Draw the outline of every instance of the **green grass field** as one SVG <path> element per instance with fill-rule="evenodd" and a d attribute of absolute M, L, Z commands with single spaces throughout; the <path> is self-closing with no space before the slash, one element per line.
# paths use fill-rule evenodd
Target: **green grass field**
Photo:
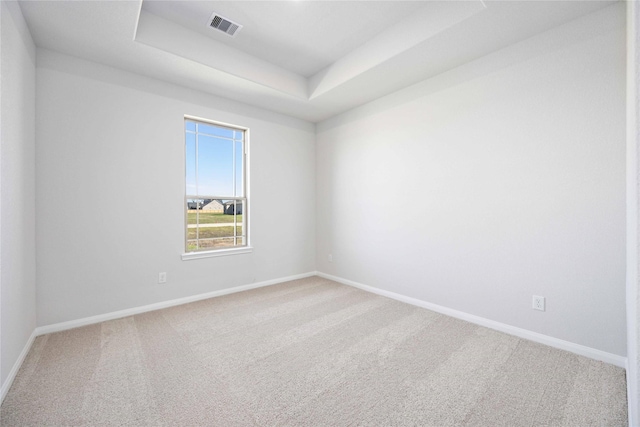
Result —
<path fill-rule="evenodd" d="M 233 226 L 226 227 L 211 227 L 199 228 L 199 235 L 198 233 L 200 239 L 212 238 L 229 237 L 234 237 Z M 187 237 L 189 240 L 196 239 L 196 228 L 189 228 Z M 238 225 L 237 230 L 237 235 L 240 236 L 242 235 L 242 227 Z"/>
<path fill-rule="evenodd" d="M 211 240 L 200 240 L 200 249 L 211 249 L 228 248 L 232 248 L 238 246 L 242 246 L 244 243 L 242 236 L 237 238 L 238 244 L 235 246 L 233 237 L 221 239 Z M 198 250 L 198 247 L 195 240 L 190 240 L 187 246 L 187 251 L 190 252 Z"/>
<path fill-rule="evenodd" d="M 221 237 L 223 238 L 207 240 L 202 234 L 202 230 L 201 229 L 199 244 L 199 249 L 196 243 L 195 236 L 195 229 L 193 233 L 189 233 L 189 239 L 187 247 L 187 251 L 191 252 L 192 251 L 221 248 L 226 248 L 235 247 L 233 237 L 215 236 L 209 236 L 212 237 Z M 242 246 L 244 243 L 243 237 L 237 237 L 237 246 Z M 206 240 L 201 240 L 204 238 Z"/>
<path fill-rule="evenodd" d="M 200 211 L 190 210 L 187 212 L 188 216 L 188 224 L 196 224 L 196 214 L 199 213 L 199 224 L 222 223 L 234 223 L 234 216 L 221 213 L 206 212 Z M 238 223 L 242 223 L 242 214 L 236 215 L 236 219 Z"/>
<path fill-rule="evenodd" d="M 229 247 L 234 247 L 234 227 L 232 224 L 237 220 L 236 234 L 238 237 L 238 245 L 243 245 L 242 234 L 242 215 L 228 215 L 221 213 L 217 213 L 204 211 L 189 210 L 187 213 L 188 224 L 196 224 L 196 215 L 199 215 L 198 224 L 229 224 L 229 226 L 206 227 L 190 228 L 187 229 L 187 238 L 189 241 L 187 248 L 188 252 L 197 250 L 196 243 L 196 234 L 199 238 L 200 249 L 211 249 Z M 218 240 L 202 240 L 204 239 L 220 239 Z"/>

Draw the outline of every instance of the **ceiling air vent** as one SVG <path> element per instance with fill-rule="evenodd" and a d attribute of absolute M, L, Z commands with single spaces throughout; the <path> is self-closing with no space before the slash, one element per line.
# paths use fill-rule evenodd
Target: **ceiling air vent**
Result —
<path fill-rule="evenodd" d="M 226 34 L 232 37 L 236 37 L 235 36 L 243 26 L 228 19 L 214 12 L 211 16 L 208 22 L 209 26 Z"/>

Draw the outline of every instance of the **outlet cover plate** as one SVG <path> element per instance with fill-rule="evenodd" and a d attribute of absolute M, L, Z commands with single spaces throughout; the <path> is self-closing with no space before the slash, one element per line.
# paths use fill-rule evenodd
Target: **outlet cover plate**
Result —
<path fill-rule="evenodd" d="M 534 310 L 545 311 L 545 298 L 541 296 L 535 296 L 534 294 L 533 299 L 532 307 Z"/>

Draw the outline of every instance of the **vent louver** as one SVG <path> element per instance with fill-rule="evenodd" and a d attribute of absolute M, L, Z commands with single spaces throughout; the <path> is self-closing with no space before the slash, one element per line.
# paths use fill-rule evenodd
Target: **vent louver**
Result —
<path fill-rule="evenodd" d="M 214 12 L 208 22 L 208 24 L 210 27 L 222 32 L 234 38 L 243 26 L 224 17 Z"/>

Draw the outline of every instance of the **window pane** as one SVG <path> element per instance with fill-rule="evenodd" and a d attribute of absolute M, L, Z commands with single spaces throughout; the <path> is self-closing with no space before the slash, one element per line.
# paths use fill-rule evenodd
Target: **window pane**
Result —
<path fill-rule="evenodd" d="M 225 207 L 224 209 L 224 213 L 232 218 L 230 222 L 234 222 L 234 217 L 236 217 L 238 222 L 242 223 L 242 217 L 244 209 L 244 202 L 241 200 L 224 200 L 223 203 Z"/>
<path fill-rule="evenodd" d="M 246 225 L 244 219 L 247 216 L 244 216 L 245 208 L 245 201 L 236 201 L 236 209 L 235 222 L 236 226 L 235 229 L 236 245 L 241 246 L 246 244 L 244 238 L 246 234 Z"/>
<path fill-rule="evenodd" d="M 186 209 L 187 222 L 186 229 L 186 247 L 188 252 L 243 246 L 247 245 L 245 212 L 246 200 L 238 200 L 234 197 L 244 197 L 244 169 L 245 165 L 244 144 L 245 131 L 187 120 L 185 124 L 186 192 L 187 192 Z"/>
<path fill-rule="evenodd" d="M 235 150 L 235 191 L 234 195 L 237 197 L 244 197 L 243 186 L 243 170 L 242 166 L 243 162 L 243 146 L 242 142 L 235 142 L 236 147 Z"/>
<path fill-rule="evenodd" d="M 198 140 L 198 184 L 197 195 L 233 195 L 233 142 L 229 140 L 199 135 Z"/>
<path fill-rule="evenodd" d="M 187 251 L 193 251 L 198 250 L 198 223 L 200 220 L 199 216 L 200 210 L 203 204 L 203 199 L 187 199 Z"/>
<path fill-rule="evenodd" d="M 187 209 L 189 214 L 188 217 L 188 223 L 191 224 L 195 224 L 196 222 L 198 210 L 202 207 L 203 203 L 203 199 L 187 199 Z"/>
<path fill-rule="evenodd" d="M 197 228 L 198 239 L 201 241 L 206 240 L 225 237 L 234 237 L 233 223 L 228 225 L 223 223 L 212 223 L 210 224 L 199 224 Z"/>
<path fill-rule="evenodd" d="M 187 250 L 192 251 L 239 246 L 245 245 L 245 228 L 243 222 L 244 201 L 234 200 L 216 200 L 199 198 L 197 199 L 187 199 Z"/>
<path fill-rule="evenodd" d="M 200 250 L 206 250 L 227 248 L 236 246 L 234 243 L 234 238 L 216 238 L 210 239 L 201 240 L 199 245 Z"/>
<path fill-rule="evenodd" d="M 196 165 L 195 134 L 186 133 L 186 190 L 187 194 L 197 194 L 196 183 Z"/>
<path fill-rule="evenodd" d="M 202 124 L 204 123 L 198 123 L 198 133 L 214 136 L 219 136 L 227 138 L 233 138 L 233 130 L 212 125 Z"/>

